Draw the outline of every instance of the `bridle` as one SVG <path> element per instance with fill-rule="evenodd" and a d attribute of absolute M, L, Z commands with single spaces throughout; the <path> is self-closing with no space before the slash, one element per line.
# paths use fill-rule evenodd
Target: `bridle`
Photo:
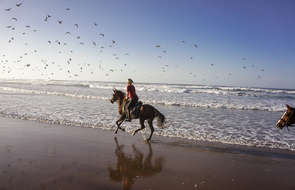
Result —
<path fill-rule="evenodd" d="M 285 120 L 284 115 L 288 112 L 286 111 L 280 119 L 279 122 L 282 121 L 283 121 L 289 131 L 288 125 L 289 126 L 290 126 L 289 122 L 290 120 L 293 116 L 295 111 L 292 109 L 290 114 Z"/>

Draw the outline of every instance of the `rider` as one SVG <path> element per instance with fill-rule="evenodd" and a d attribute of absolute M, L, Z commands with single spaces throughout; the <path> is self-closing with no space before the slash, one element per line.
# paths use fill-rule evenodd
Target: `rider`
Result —
<path fill-rule="evenodd" d="M 135 88 L 133 84 L 133 80 L 129 78 L 128 80 L 127 89 L 127 99 L 129 99 L 127 107 L 126 121 L 131 121 L 130 110 L 137 104 L 138 100 L 138 96 L 136 94 Z"/>

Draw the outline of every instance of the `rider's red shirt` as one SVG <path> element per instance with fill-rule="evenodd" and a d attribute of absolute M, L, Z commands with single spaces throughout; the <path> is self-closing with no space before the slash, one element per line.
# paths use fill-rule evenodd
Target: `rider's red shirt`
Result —
<path fill-rule="evenodd" d="M 128 96 L 131 100 L 136 97 L 137 97 L 135 89 L 136 88 L 132 85 L 128 85 L 127 88 Z"/>

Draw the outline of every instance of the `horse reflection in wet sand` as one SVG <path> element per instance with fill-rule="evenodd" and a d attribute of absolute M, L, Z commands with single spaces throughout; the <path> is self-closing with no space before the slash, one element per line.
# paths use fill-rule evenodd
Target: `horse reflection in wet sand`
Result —
<path fill-rule="evenodd" d="M 286 125 L 288 130 L 288 126 L 290 126 L 294 124 L 295 124 L 295 108 L 290 107 L 292 106 L 286 105 L 287 109 L 287 110 L 283 115 L 279 121 L 277 122 L 276 127 L 280 129 L 283 129 Z"/>
<path fill-rule="evenodd" d="M 148 143 L 149 152 L 145 159 L 144 154 L 138 150 L 134 145 L 132 145 L 133 155 L 129 155 L 124 153 L 123 149 L 124 145 L 119 145 L 117 138 L 115 137 L 116 148 L 115 152 L 117 159 L 116 167 L 114 169 L 111 167 L 108 168 L 109 173 L 109 177 L 113 180 L 122 183 L 122 190 L 130 190 L 138 177 L 149 177 L 161 172 L 164 160 L 161 156 L 155 159 L 154 163 L 152 163 L 152 159 L 153 155 L 152 148 L 150 143 Z"/>

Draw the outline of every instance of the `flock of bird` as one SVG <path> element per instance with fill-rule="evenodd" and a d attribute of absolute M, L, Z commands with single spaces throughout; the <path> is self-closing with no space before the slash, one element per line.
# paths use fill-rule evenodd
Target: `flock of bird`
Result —
<path fill-rule="evenodd" d="M 115 52 L 118 43 L 115 39 L 108 40 L 107 44 L 103 44 L 95 40 L 91 40 L 88 42 L 83 41 L 81 35 L 76 35 L 80 27 L 79 23 L 73 24 L 74 31 L 67 31 L 63 34 L 65 39 L 47 39 L 46 45 L 50 47 L 55 46 L 58 54 L 63 54 L 66 58 L 64 64 L 59 61 L 55 61 L 54 58 L 47 59 L 46 57 L 42 58 L 40 64 L 28 63 L 24 59 L 27 55 L 36 56 L 42 56 L 42 52 L 39 52 L 37 49 L 32 47 L 27 41 L 23 45 L 31 48 L 30 52 L 25 52 L 13 60 L 7 58 L 5 53 L 0 54 L 0 68 L 2 67 L 1 73 L 13 73 L 16 69 L 20 70 L 23 74 L 27 73 L 31 71 L 38 72 L 39 74 L 47 79 L 54 79 L 56 68 L 59 72 L 63 72 L 68 78 L 75 78 L 79 77 L 79 74 L 86 71 L 92 75 L 96 72 L 103 72 L 106 77 L 115 72 L 122 72 L 127 68 L 127 64 L 117 64 L 120 66 L 111 68 L 103 64 L 101 59 L 97 61 L 99 63 L 73 63 L 74 58 L 73 57 L 74 51 L 72 43 L 78 44 L 80 46 L 91 46 L 97 49 L 100 54 L 104 53 L 104 49 L 113 49 L 112 58 L 116 61 L 120 60 L 120 56 L 130 56 L 128 52 L 121 53 Z M 30 34 L 30 32 L 36 33 L 41 31 L 41 30 L 34 28 L 30 25 L 24 25 L 25 31 L 17 31 L 17 22 L 20 20 L 16 17 L 9 17 L 11 24 L 4 27 L 12 32 L 19 32 L 22 36 L 26 36 Z M 45 24 L 51 23 L 59 25 L 65 24 L 64 20 L 58 18 L 51 14 L 45 14 L 42 22 Z M 154 47 L 158 53 L 157 58 L 161 59 L 169 53 L 167 49 L 162 48 L 162 44 L 156 44 Z M 178 44 L 189 46 L 195 49 L 199 48 L 198 43 L 191 43 L 181 39 Z M 24 2 L 14 4 L 16 8 L 7 8 L 3 10 L 6 12 L 12 12 L 24 6 Z M 161 62 L 159 70 L 162 72 L 168 72 L 169 64 Z M 8 44 L 12 44 L 16 41 L 16 37 L 14 36 L 8 39 Z M 99 32 L 97 34 L 98 39 L 102 39 L 105 38 L 105 33 Z M 198 76 L 194 73 L 189 71 L 188 76 L 196 78 Z M 241 69 L 245 70 L 249 67 L 255 68 L 255 64 L 247 67 L 245 64 Z M 93 22 L 92 25 L 94 28 L 98 28 L 97 22 Z M 193 62 L 193 56 L 189 56 L 187 60 Z M 241 58 L 241 62 L 247 62 L 247 58 Z M 65 8 L 65 11 L 70 12 L 72 8 Z M 214 64 L 210 64 L 208 68 L 216 66 Z M 261 75 L 257 75 L 257 79 L 262 79 Z M 69 42 L 69 35 L 73 41 Z M 259 72 L 264 72 L 264 69 L 260 69 Z M 232 73 L 228 73 L 228 76 L 232 76 Z M 55 70 L 50 68 L 55 67 Z"/>

